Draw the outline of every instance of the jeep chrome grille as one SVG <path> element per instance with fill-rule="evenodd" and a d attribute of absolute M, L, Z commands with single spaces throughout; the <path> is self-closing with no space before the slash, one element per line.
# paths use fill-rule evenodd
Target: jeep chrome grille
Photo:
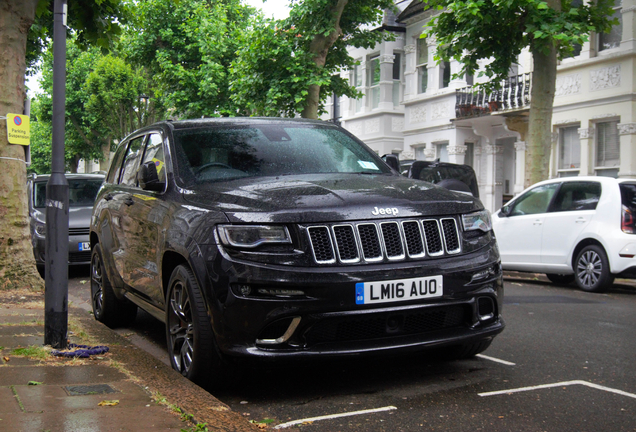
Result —
<path fill-rule="evenodd" d="M 346 224 L 311 226 L 307 228 L 315 261 L 319 264 L 330 264 L 338 262 L 345 264 L 363 262 L 373 263 L 385 260 L 394 261 L 404 260 L 408 258 L 439 257 L 462 252 L 457 223 L 453 217 L 447 218 L 418 220 L 375 222 L 366 222 Z"/>

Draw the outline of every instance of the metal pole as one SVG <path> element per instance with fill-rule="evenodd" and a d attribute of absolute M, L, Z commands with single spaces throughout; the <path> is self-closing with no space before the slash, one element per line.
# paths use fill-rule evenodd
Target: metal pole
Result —
<path fill-rule="evenodd" d="M 51 176 L 47 184 L 46 193 L 45 306 L 45 328 L 44 343 L 58 349 L 65 349 L 67 345 L 68 317 L 68 255 L 69 191 L 67 179 L 64 174 L 65 170 L 64 152 L 66 52 L 66 0 L 54 0 L 54 23 L 53 106 L 52 129 L 52 157 Z"/>

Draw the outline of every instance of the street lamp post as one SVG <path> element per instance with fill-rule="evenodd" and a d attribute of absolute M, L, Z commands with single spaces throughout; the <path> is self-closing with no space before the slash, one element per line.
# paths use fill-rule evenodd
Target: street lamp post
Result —
<path fill-rule="evenodd" d="M 54 25 L 53 106 L 52 129 L 52 156 L 51 175 L 46 188 L 46 235 L 45 258 L 45 326 L 44 343 L 58 349 L 65 349 L 67 345 L 68 319 L 68 257 L 69 189 L 67 180 L 64 174 L 65 170 L 64 149 L 66 53 L 66 0 L 54 0 Z"/>

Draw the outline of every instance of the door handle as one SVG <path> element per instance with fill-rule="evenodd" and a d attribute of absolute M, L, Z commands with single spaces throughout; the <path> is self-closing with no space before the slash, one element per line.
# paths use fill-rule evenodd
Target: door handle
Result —
<path fill-rule="evenodd" d="M 583 217 L 578 217 L 575 221 L 575 223 L 585 223 L 586 221 L 587 220 Z"/>
<path fill-rule="evenodd" d="M 132 197 L 128 196 L 124 201 L 124 204 L 128 206 L 130 206 L 134 204 L 135 203 Z"/>
<path fill-rule="evenodd" d="M 533 223 L 533 225 L 542 225 L 542 220 L 535 220 Z"/>

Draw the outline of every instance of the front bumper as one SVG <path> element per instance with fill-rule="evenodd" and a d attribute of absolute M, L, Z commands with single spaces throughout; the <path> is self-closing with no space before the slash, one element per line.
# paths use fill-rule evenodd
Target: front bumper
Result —
<path fill-rule="evenodd" d="M 68 251 L 68 265 L 89 265 L 91 258 L 91 250 L 83 247 L 90 244 L 88 235 L 82 235 L 80 236 L 69 236 Z M 33 240 L 33 249 L 35 261 L 38 266 L 44 266 L 46 262 L 46 257 L 45 253 L 46 247 L 46 243 L 45 238 L 38 237 Z"/>
<path fill-rule="evenodd" d="M 221 351 L 229 356 L 278 358 L 283 357 L 344 356 L 370 352 L 405 351 L 470 343 L 492 338 L 503 330 L 505 325 L 501 315 L 503 299 L 503 276 L 494 239 L 491 245 L 473 253 L 440 259 L 341 267 L 286 267 L 235 260 L 222 251 L 213 259 L 207 261 L 207 280 L 204 284 L 211 315 L 217 342 Z M 431 276 L 443 275 L 444 295 L 435 298 L 370 305 L 356 305 L 356 282 L 385 281 Z M 487 275 L 473 281 L 475 274 Z"/>

